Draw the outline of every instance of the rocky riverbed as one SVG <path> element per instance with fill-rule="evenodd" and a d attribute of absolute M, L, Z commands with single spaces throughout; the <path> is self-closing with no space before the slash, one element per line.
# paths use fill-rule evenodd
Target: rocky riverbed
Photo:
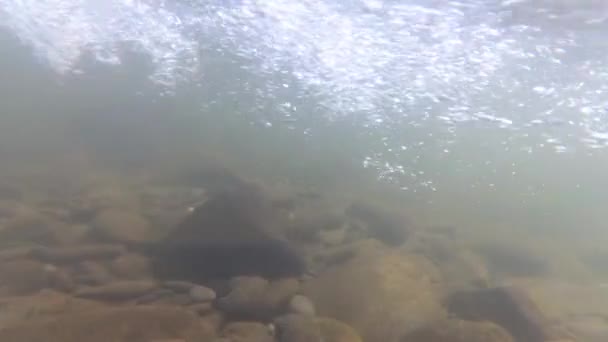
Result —
<path fill-rule="evenodd" d="M 457 229 L 419 226 L 395 208 L 389 208 L 360 199 L 347 199 L 303 191 L 280 192 L 236 176 L 219 167 L 211 172 L 198 172 L 196 187 L 167 181 L 135 186 L 84 185 L 49 198 L 20 196 L 19 187 L 1 192 L 0 204 L 0 342 L 50 342 L 220 342 L 377 342 L 528 342 L 605 341 L 608 336 L 608 306 L 598 304 L 585 311 L 568 300 L 556 306 L 554 298 L 580 296 L 582 301 L 590 295 L 583 285 L 561 286 L 551 278 L 552 261 L 521 245 L 514 251 L 494 242 L 468 243 Z M 538 290 L 541 283 L 552 283 L 554 293 Z M 598 302 L 608 300 L 597 288 L 593 293 Z"/>

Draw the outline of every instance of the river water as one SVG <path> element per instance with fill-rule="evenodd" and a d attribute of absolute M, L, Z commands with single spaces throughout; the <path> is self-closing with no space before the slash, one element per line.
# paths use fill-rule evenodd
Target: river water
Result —
<path fill-rule="evenodd" d="M 568 282 L 583 274 L 599 287 L 608 273 L 597 264 L 608 262 L 606 219 L 608 155 L 608 3 L 600 0 L 460 0 L 454 1 L 330 0 L 177 0 L 0 0 L 0 153 L 3 182 L 26 182 L 33 188 L 59 187 L 85 175 L 110 172 L 136 178 L 168 173 L 213 159 L 243 175 L 270 184 L 288 184 L 342 197 L 361 198 L 399 208 L 421 226 L 454 226 L 472 241 L 499 241 L 509 246 L 534 250 L 548 258 L 563 257 L 552 276 Z"/>

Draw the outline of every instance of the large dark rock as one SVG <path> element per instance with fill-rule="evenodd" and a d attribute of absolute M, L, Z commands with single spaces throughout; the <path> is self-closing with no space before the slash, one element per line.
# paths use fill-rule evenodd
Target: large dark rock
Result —
<path fill-rule="evenodd" d="M 503 327 L 514 337 L 516 342 L 540 342 L 552 339 L 552 333 L 548 328 L 547 320 L 535 304 L 522 289 L 514 287 L 499 287 L 486 289 L 456 292 L 449 296 L 447 303 L 448 310 L 453 314 L 465 320 L 484 321 L 491 321 Z"/>
<path fill-rule="evenodd" d="M 161 279 L 184 280 L 199 282 L 214 278 L 225 278 L 244 275 L 258 275 L 269 278 L 298 275 L 303 273 L 305 269 L 304 262 L 288 243 L 276 236 L 272 219 L 275 215 L 271 201 L 255 186 L 242 185 L 234 189 L 216 194 L 197 209 L 161 241 L 146 250 L 153 258 L 153 270 Z"/>

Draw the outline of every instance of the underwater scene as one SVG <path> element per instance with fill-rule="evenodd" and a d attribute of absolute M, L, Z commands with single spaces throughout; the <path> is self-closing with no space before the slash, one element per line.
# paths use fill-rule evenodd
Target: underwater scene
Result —
<path fill-rule="evenodd" d="M 0 0 L 0 342 L 608 342 L 608 0 Z"/>

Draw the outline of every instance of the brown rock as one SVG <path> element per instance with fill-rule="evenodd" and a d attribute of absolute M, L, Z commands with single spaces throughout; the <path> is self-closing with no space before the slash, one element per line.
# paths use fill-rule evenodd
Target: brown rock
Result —
<path fill-rule="evenodd" d="M 14 243 L 19 242 L 31 244 L 58 245 L 68 245 L 81 242 L 88 230 L 88 226 L 71 224 L 65 222 L 34 208 L 25 208 L 17 211 L 17 214 L 5 223 L 5 228 L 0 234 L 2 241 Z"/>
<path fill-rule="evenodd" d="M 263 324 L 255 322 L 233 322 L 226 325 L 222 332 L 222 336 L 229 339 L 232 342 L 275 342 L 274 338 L 270 332 L 269 328 Z"/>
<path fill-rule="evenodd" d="M 308 315 L 315 316 L 315 308 L 313 302 L 305 296 L 301 295 L 295 295 L 290 299 L 288 304 L 288 308 L 291 313 Z"/>
<path fill-rule="evenodd" d="M 315 318 L 308 315 L 289 314 L 275 319 L 275 323 L 277 331 L 278 342 L 318 342 L 322 340 L 320 328 Z"/>
<path fill-rule="evenodd" d="M 188 293 L 188 294 L 193 301 L 198 302 L 208 302 L 212 301 L 216 298 L 216 294 L 214 290 L 211 289 L 204 286 L 197 285 L 197 286 L 192 287 Z"/>
<path fill-rule="evenodd" d="M 513 338 L 501 327 L 491 322 L 474 322 L 458 320 L 443 320 L 415 331 L 403 338 L 400 342 L 419 342 L 423 341 L 428 342 L 514 342 Z M 543 342 L 541 339 L 535 342 Z"/>
<path fill-rule="evenodd" d="M 211 341 L 215 335 L 215 329 L 205 322 L 200 320 L 197 315 L 186 310 L 175 308 L 149 306 L 151 307 L 136 307 L 98 310 L 70 315 L 63 315 L 51 320 L 34 320 L 10 326 L 0 331 L 0 340 L 5 341 L 23 342 L 30 341 L 61 342 L 119 342 L 150 341 L 162 339 L 182 339 L 187 342 Z"/>
<path fill-rule="evenodd" d="M 305 285 L 304 292 L 315 303 L 318 315 L 336 318 L 350 325 L 359 332 L 365 341 L 398 341 L 403 336 L 429 322 L 440 318 L 444 313 L 438 298 L 436 285 L 438 274 L 429 261 L 418 256 L 391 250 L 374 241 L 367 241 L 356 246 L 350 257 L 328 268 Z"/>
<path fill-rule="evenodd" d="M 322 317 L 324 318 L 317 318 L 317 322 L 319 326 L 322 335 L 325 342 L 362 342 L 361 338 L 356 332 L 353 328 L 342 322 L 338 321 L 334 319 L 328 318 Z"/>
<path fill-rule="evenodd" d="M 8 326 L 28 320 L 33 319 L 43 319 L 55 317 L 65 314 L 77 314 L 105 307 L 102 303 L 72 297 L 52 290 L 43 290 L 35 294 L 27 296 L 9 297 L 0 299 L 0 330 Z"/>
<path fill-rule="evenodd" d="M 92 245 L 87 245 L 75 247 L 54 248 L 42 247 L 37 247 L 32 249 L 31 253 L 33 257 L 45 262 L 60 263 L 67 263 L 78 262 L 89 259 L 109 259 L 114 258 L 127 252 L 123 245 L 109 244 L 90 244 Z"/>
<path fill-rule="evenodd" d="M 124 300 L 135 299 L 153 291 L 153 290 L 158 289 L 158 284 L 153 281 L 121 281 L 115 282 L 106 285 L 82 288 L 76 291 L 75 295 L 82 298 L 113 301 L 114 300 Z"/>
<path fill-rule="evenodd" d="M 217 307 L 228 314 L 240 317 L 263 320 L 271 318 L 281 313 L 286 307 L 288 301 L 299 289 L 299 284 L 297 280 L 293 279 L 284 279 L 271 282 L 259 277 L 238 277 L 231 280 L 231 290 L 228 295 L 218 300 Z"/>
<path fill-rule="evenodd" d="M 137 254 L 132 253 L 119 256 L 110 263 L 110 270 L 117 276 L 124 279 L 138 279 L 147 278 L 150 276 L 151 268 L 149 260 L 144 256 Z"/>
<path fill-rule="evenodd" d="M 121 209 L 106 209 L 99 213 L 95 218 L 93 222 L 93 236 L 102 238 L 112 242 L 142 242 L 150 239 L 150 232 L 149 223 L 146 219 L 134 212 L 119 210 Z"/>
<path fill-rule="evenodd" d="M 54 234 L 55 227 L 63 225 L 58 221 L 45 215 L 35 208 L 28 207 L 23 205 L 15 205 L 3 224 L 3 228 L 0 232 L 0 240 L 3 244 L 7 242 L 14 243 L 22 242 L 29 243 L 40 243 L 44 244 L 55 243 Z"/>
<path fill-rule="evenodd" d="M 491 321 L 503 327 L 519 342 L 535 342 L 549 340 L 553 337 L 548 328 L 548 322 L 536 305 L 523 290 L 513 287 L 498 287 L 496 288 L 457 292 L 450 295 L 447 301 L 448 310 L 457 317 L 468 320 L 485 321 Z"/>
<path fill-rule="evenodd" d="M 221 326 L 225 323 L 225 319 L 224 315 L 220 312 L 215 310 L 213 310 L 204 314 L 198 313 L 200 315 L 202 320 L 207 324 L 213 327 L 217 330 L 219 330 Z"/>
<path fill-rule="evenodd" d="M 197 208 L 162 241 L 148 249 L 148 254 L 154 257 L 154 271 L 159 279 L 179 279 L 199 283 L 211 278 L 228 278 L 236 276 L 248 276 L 257 275 L 269 278 L 276 278 L 300 275 L 305 272 L 305 265 L 302 259 L 290 244 L 272 232 L 272 218 L 276 215 L 271 202 L 257 187 L 238 182 L 234 188 L 227 191 L 214 194 L 207 202 Z"/>

